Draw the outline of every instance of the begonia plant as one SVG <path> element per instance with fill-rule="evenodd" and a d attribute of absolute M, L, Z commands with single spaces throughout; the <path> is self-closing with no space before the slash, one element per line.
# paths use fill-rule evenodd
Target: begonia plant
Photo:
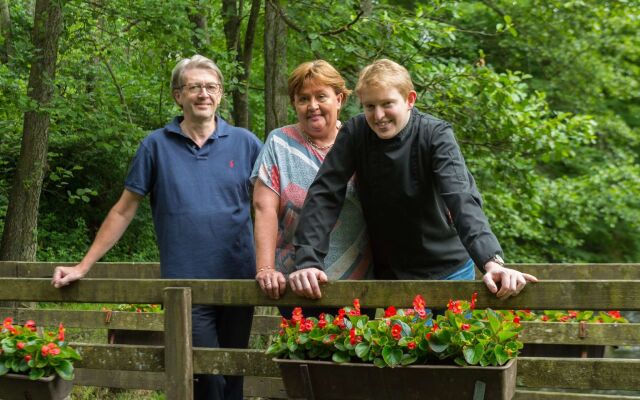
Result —
<path fill-rule="evenodd" d="M 580 311 L 570 310 L 566 311 L 560 310 L 545 310 L 541 312 L 536 312 L 527 309 L 523 310 L 503 310 L 499 311 L 506 319 L 513 320 L 517 322 L 522 321 L 560 322 L 576 322 L 599 323 L 628 323 L 628 320 L 621 315 L 620 311 L 615 310 L 594 312 L 589 310 Z"/>
<path fill-rule="evenodd" d="M 317 318 L 305 318 L 301 307 L 295 308 L 291 319 L 282 318 L 279 335 L 275 335 L 266 353 L 279 357 L 294 359 L 330 359 L 337 363 L 352 362 L 372 363 L 379 367 L 393 367 L 414 364 L 440 363 L 449 360 L 461 365 L 495 366 L 504 364 L 516 356 L 523 345 L 517 338 L 522 328 L 519 323 L 506 319 L 491 309 L 475 310 L 477 293 L 473 293 L 471 301 L 450 300 L 444 315 L 434 316 L 421 295 L 414 297 L 413 308 L 405 309 L 387 308 L 382 318 L 372 320 L 366 315 L 361 315 L 359 299 L 355 299 L 352 307 L 344 307 L 335 315 L 322 314 Z"/>
<path fill-rule="evenodd" d="M 80 355 L 65 342 L 65 328 L 61 322 L 56 332 L 45 330 L 42 334 L 38 333 L 35 322 L 29 319 L 23 326 L 15 324 L 11 316 L 4 319 L 2 329 L 0 333 L 0 375 L 4 375 L 10 372 L 28 375 L 30 379 L 34 380 L 55 374 L 66 380 L 72 380 L 74 375 L 73 361 L 81 359 Z"/>

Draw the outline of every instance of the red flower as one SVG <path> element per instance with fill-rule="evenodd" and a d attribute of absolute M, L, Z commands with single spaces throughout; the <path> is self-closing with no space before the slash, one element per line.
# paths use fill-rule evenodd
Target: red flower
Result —
<path fill-rule="evenodd" d="M 448 304 L 448 309 L 452 311 L 455 314 L 460 314 L 464 311 L 462 309 L 462 305 L 461 301 L 458 300 L 454 301 L 450 299 L 450 300 Z"/>
<path fill-rule="evenodd" d="M 325 314 L 323 313 L 321 313 L 319 317 L 318 326 L 321 329 L 326 327 L 327 323 L 327 322 L 325 319 Z"/>
<path fill-rule="evenodd" d="M 470 325 L 465 323 L 464 322 L 461 326 L 461 329 L 464 330 L 468 330 L 470 329 Z"/>
<path fill-rule="evenodd" d="M 515 324 L 519 324 L 520 323 L 520 319 L 519 317 L 515 317 L 514 316 L 513 321 Z"/>
<path fill-rule="evenodd" d="M 415 310 L 411 309 L 406 309 L 405 311 L 405 315 L 407 316 L 411 316 L 415 314 Z"/>
<path fill-rule="evenodd" d="M 569 320 L 569 316 L 567 315 L 560 317 L 560 321 L 563 322 L 567 322 Z"/>
<path fill-rule="evenodd" d="M 428 340 L 429 340 L 431 336 L 431 332 L 427 332 L 425 335 L 425 339 Z"/>
<path fill-rule="evenodd" d="M 621 311 L 617 311 L 611 310 L 613 311 L 608 311 L 607 313 L 610 317 L 617 318 L 617 319 L 622 318 L 620 312 Z"/>
<path fill-rule="evenodd" d="M 43 357 L 46 357 L 49 353 L 49 347 L 47 345 L 43 345 L 41 348 L 41 353 Z"/>
<path fill-rule="evenodd" d="M 283 329 L 288 327 L 289 325 L 289 324 L 286 318 L 282 317 L 281 316 L 281 320 L 280 327 L 283 328 Z"/>
<path fill-rule="evenodd" d="M 416 311 L 420 310 L 425 308 L 426 303 L 424 299 L 421 295 L 416 295 L 413 301 L 413 306 Z"/>
<path fill-rule="evenodd" d="M 353 300 L 353 304 L 355 309 L 359 311 L 360 311 L 360 302 L 358 298 L 357 298 Z"/>
<path fill-rule="evenodd" d="M 25 361 L 28 362 L 32 359 L 32 356 L 30 355 L 25 355 L 24 358 Z"/>
<path fill-rule="evenodd" d="M 432 331 L 434 331 L 438 329 L 439 327 L 437 323 L 434 323 L 432 329 Z"/>
<path fill-rule="evenodd" d="M 333 320 L 333 324 L 338 327 L 344 329 L 345 327 L 344 319 L 344 315 L 339 315 Z"/>
<path fill-rule="evenodd" d="M 6 317 L 3 322 L 3 326 L 6 327 L 8 327 L 12 325 L 13 323 L 13 318 L 11 317 Z"/>
<path fill-rule="evenodd" d="M 393 338 L 397 340 L 399 340 L 401 337 L 402 328 L 399 324 L 395 324 L 392 328 L 391 333 Z"/>
<path fill-rule="evenodd" d="M 391 317 L 396 315 L 397 311 L 395 307 L 393 306 L 389 306 L 385 311 L 384 317 L 387 318 Z"/>
<path fill-rule="evenodd" d="M 60 348 L 56 347 L 52 349 L 51 349 L 49 353 L 54 356 L 60 354 L 61 351 Z"/>
<path fill-rule="evenodd" d="M 293 309 L 291 321 L 292 320 L 295 324 L 296 323 L 300 322 L 303 318 L 302 310 L 301 307 L 297 307 Z"/>
<path fill-rule="evenodd" d="M 65 336 L 65 329 L 62 322 L 59 324 L 58 335 L 58 341 L 64 342 Z"/>
<path fill-rule="evenodd" d="M 299 328 L 299 332 L 303 333 L 311 331 L 313 328 L 313 321 L 309 319 L 305 319 L 303 318 L 300 323 Z"/>
<path fill-rule="evenodd" d="M 472 296 L 470 307 L 472 310 L 475 309 L 477 299 L 478 295 L 477 291 L 476 293 L 475 291 Z"/>
<path fill-rule="evenodd" d="M 362 341 L 362 337 L 358 336 L 356 336 L 356 332 L 355 328 L 351 328 L 349 333 L 350 337 L 350 341 L 351 345 L 354 345 Z"/>
<path fill-rule="evenodd" d="M 574 319 L 577 317 L 577 312 L 575 311 L 568 311 L 569 316 Z"/>
<path fill-rule="evenodd" d="M 416 347 L 416 343 L 414 342 L 409 342 L 407 345 L 410 350 L 414 350 Z"/>
<path fill-rule="evenodd" d="M 548 321 L 549 319 L 550 318 L 546 315 L 543 315 L 541 318 L 542 321 Z"/>
<path fill-rule="evenodd" d="M 18 342 L 16 346 L 18 349 L 23 350 L 25 346 L 25 343 L 23 342 Z"/>
<path fill-rule="evenodd" d="M 36 325 L 35 321 L 31 320 L 29 320 L 25 323 L 24 327 L 28 329 L 32 332 L 35 332 L 36 330 Z"/>

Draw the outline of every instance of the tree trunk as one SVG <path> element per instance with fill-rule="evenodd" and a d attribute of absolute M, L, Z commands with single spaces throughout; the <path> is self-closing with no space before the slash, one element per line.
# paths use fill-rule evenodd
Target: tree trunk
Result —
<path fill-rule="evenodd" d="M 287 34 L 287 29 L 285 24 L 280 17 L 277 9 L 272 5 L 272 1 L 276 2 L 279 0 L 265 0 L 265 9 L 264 55 L 265 63 L 265 138 L 271 130 L 286 125 L 287 119 L 287 109 L 288 105 L 287 86 L 287 63 L 286 56 Z"/>
<path fill-rule="evenodd" d="M 193 8 L 190 11 L 188 16 L 190 21 L 195 24 L 196 28 L 193 32 L 192 37 L 192 42 L 198 53 L 202 54 L 204 49 L 209 45 L 210 38 L 208 32 L 207 19 L 204 7 L 200 0 L 195 0 Z"/>
<path fill-rule="evenodd" d="M 13 55 L 13 45 L 11 24 L 11 20 L 9 8 L 7 0 L 0 0 L 0 30 L 2 35 L 4 39 L 4 46 L 0 54 L 0 61 L 6 63 Z"/>
<path fill-rule="evenodd" d="M 47 156 L 48 132 L 50 121 L 49 114 L 45 110 L 53 95 L 55 71 L 57 56 L 58 41 L 62 28 L 62 15 L 61 2 L 57 0 L 37 0 L 32 38 L 36 55 L 32 61 L 28 85 L 28 96 L 36 102 L 37 106 L 35 110 L 24 113 L 23 135 L 18 163 L 11 190 L 0 249 L 0 260 L 34 261 L 37 247 L 37 221 L 39 202 L 45 170 Z"/>
<path fill-rule="evenodd" d="M 223 11 L 224 29 L 228 52 L 235 52 L 237 62 L 242 68 L 237 77 L 239 83 L 237 88 L 231 90 L 233 105 L 232 117 L 235 125 L 250 129 L 249 109 L 248 102 L 249 81 L 255 32 L 261 0 L 252 0 L 250 12 L 244 39 L 244 43 L 242 43 L 240 33 L 244 7 L 244 1 L 228 0 L 223 0 Z"/>

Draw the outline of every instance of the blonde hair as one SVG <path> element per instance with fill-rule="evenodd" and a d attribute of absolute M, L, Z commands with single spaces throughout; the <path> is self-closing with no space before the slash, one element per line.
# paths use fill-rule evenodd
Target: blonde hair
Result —
<path fill-rule="evenodd" d="M 331 64 L 323 60 L 316 60 L 301 64 L 292 71 L 288 79 L 288 93 L 291 103 L 295 101 L 295 96 L 302 88 L 307 81 L 314 81 L 319 84 L 326 85 L 332 88 L 336 95 L 343 94 L 342 104 L 345 103 L 351 91 L 346 87 L 344 78 L 340 74 Z"/>
<path fill-rule="evenodd" d="M 406 68 L 395 62 L 387 59 L 379 59 L 362 69 L 354 92 L 360 97 L 364 89 L 371 88 L 395 88 L 405 99 L 414 88 L 410 75 Z"/>
<path fill-rule="evenodd" d="M 212 70 L 218 77 L 220 85 L 223 85 L 223 76 L 218 66 L 210 59 L 197 54 L 194 56 L 180 60 L 174 68 L 172 72 L 171 81 L 171 90 L 180 90 L 183 84 L 184 84 L 182 80 L 184 72 L 188 69 L 203 69 Z"/>

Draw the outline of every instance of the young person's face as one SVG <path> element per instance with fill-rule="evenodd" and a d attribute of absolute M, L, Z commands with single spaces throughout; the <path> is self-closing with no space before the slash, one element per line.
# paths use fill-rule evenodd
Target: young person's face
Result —
<path fill-rule="evenodd" d="M 396 88 L 370 87 L 366 87 L 360 90 L 360 100 L 363 106 L 366 120 L 371 129 L 375 132 L 378 137 L 382 139 L 389 139 L 394 137 L 405 127 L 409 120 L 410 114 L 416 99 L 416 92 L 412 91 L 404 98 Z"/>

